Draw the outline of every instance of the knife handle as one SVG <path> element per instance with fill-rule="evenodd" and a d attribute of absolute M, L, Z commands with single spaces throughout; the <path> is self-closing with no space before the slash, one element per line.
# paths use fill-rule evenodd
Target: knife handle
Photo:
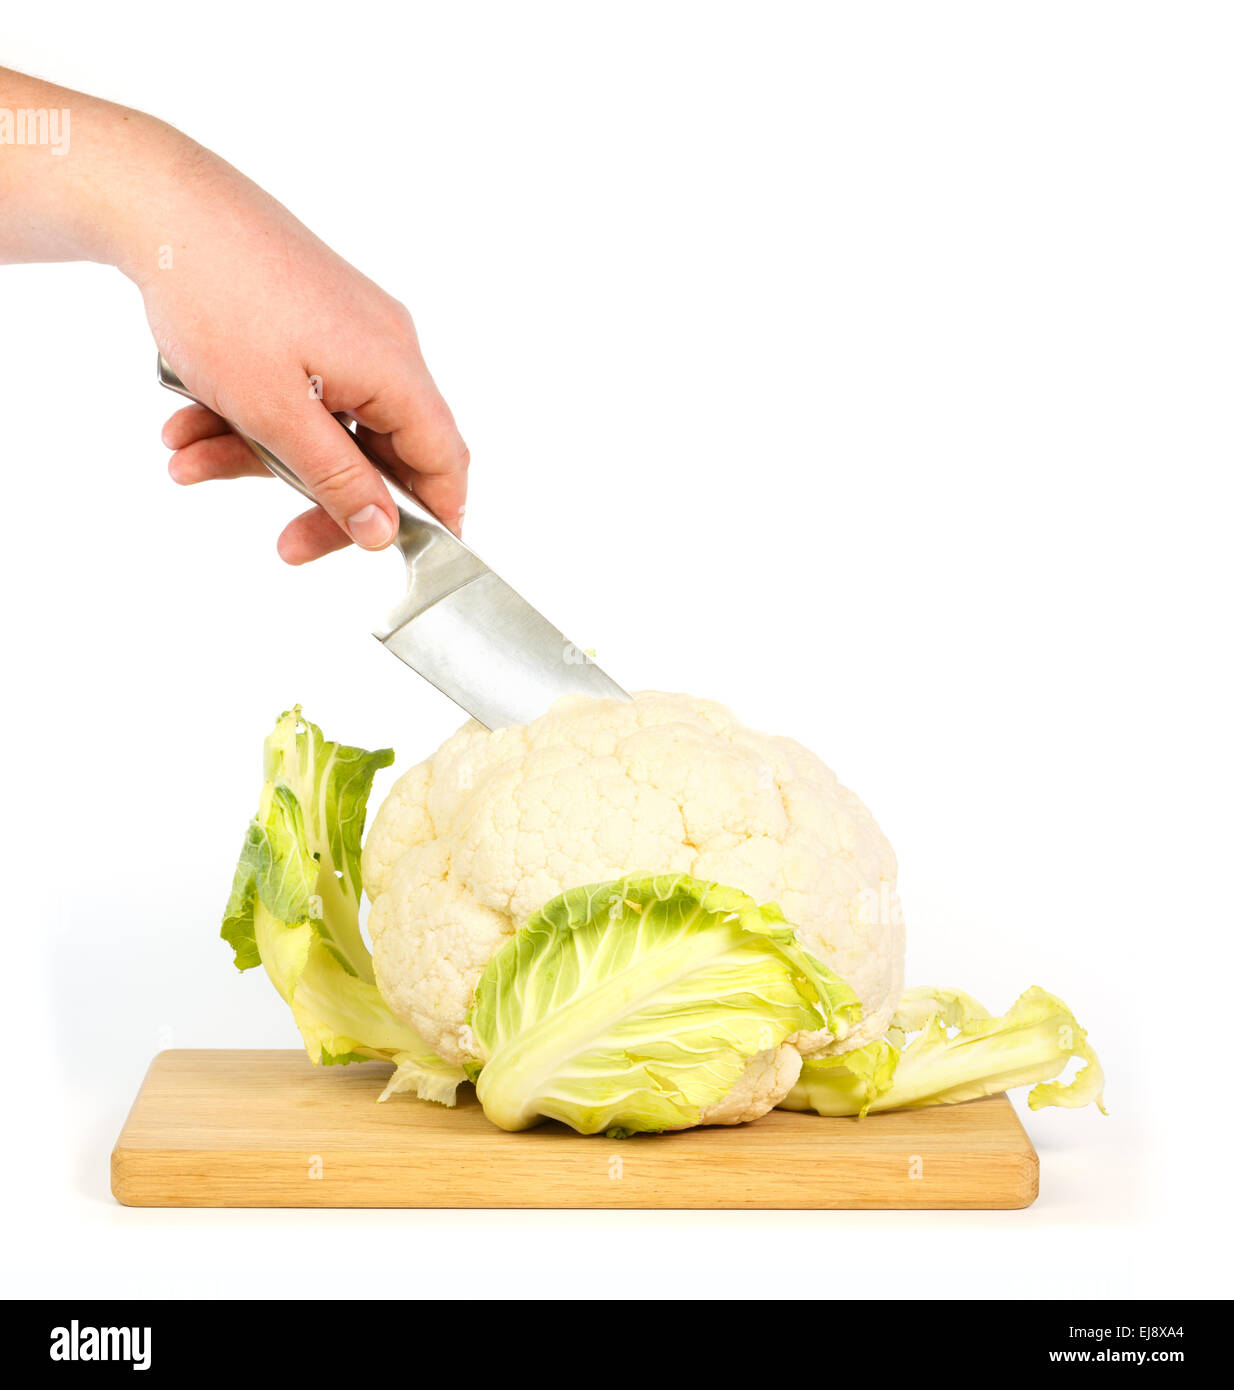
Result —
<path fill-rule="evenodd" d="M 406 561 L 408 586 L 405 598 L 377 634 L 390 624 L 406 622 L 409 611 L 420 611 L 485 570 L 480 560 L 377 459 L 364 447 L 342 418 L 335 416 L 353 443 L 380 473 L 392 496 L 400 520 L 394 542 Z M 315 504 L 316 498 L 292 468 L 263 445 L 227 421 L 230 429 L 241 439 L 268 470 Z M 166 388 L 199 404 L 161 353 L 158 358 L 158 381 Z"/>
<path fill-rule="evenodd" d="M 335 416 L 356 446 L 382 475 L 390 489 L 401 519 L 406 511 L 407 520 L 436 528 L 445 529 L 442 523 L 378 460 L 361 444 L 342 418 Z M 315 497 L 290 466 L 278 458 L 263 445 L 241 431 L 232 422 L 227 422 L 230 428 L 252 451 L 268 470 L 294 488 L 310 501 L 316 502 Z M 160 354 L 158 360 L 158 378 L 161 385 L 201 405 L 188 390 L 165 358 Z"/>

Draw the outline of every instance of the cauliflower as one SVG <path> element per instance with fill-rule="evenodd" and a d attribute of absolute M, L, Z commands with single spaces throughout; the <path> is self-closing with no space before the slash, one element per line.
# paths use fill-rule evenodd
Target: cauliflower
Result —
<path fill-rule="evenodd" d="M 728 1096 L 703 1112 L 703 1123 L 741 1123 L 765 1114 L 785 1097 L 797 1080 L 802 1058 L 860 1047 L 883 1036 L 901 995 L 904 941 L 893 852 L 867 809 L 816 756 L 794 741 L 748 730 L 715 701 L 648 691 L 629 702 L 568 696 L 531 724 L 491 732 L 469 722 L 432 756 L 399 779 L 375 818 L 362 854 L 363 884 L 373 903 L 368 921 L 377 986 L 391 1010 L 448 1063 L 465 1064 L 477 1055 L 466 1023 L 481 975 L 493 955 L 550 900 L 573 888 L 639 872 L 682 875 L 740 890 L 759 903 L 777 903 L 803 946 L 852 988 L 861 1004 L 861 1019 L 841 1042 L 829 1029 L 801 1030 L 753 1058 Z"/>
<path fill-rule="evenodd" d="M 1030 1083 L 1029 1106 L 1101 1104 L 1102 1071 L 1085 1033 L 1063 1001 L 1033 986 L 999 1019 L 956 989 L 901 990 L 903 940 L 892 853 L 866 810 L 815 757 L 793 742 L 744 730 L 722 706 L 684 696 L 645 694 L 632 701 L 565 700 L 530 725 L 491 733 L 470 724 L 396 785 L 362 844 L 371 781 L 394 755 L 331 742 L 295 708 L 281 716 L 265 744 L 265 786 L 242 845 L 221 930 L 241 971 L 261 965 L 288 1005 L 314 1064 L 383 1060 L 394 1067 L 381 1099 L 401 1091 L 450 1106 L 466 1080 L 493 1123 L 515 1132 L 549 1119 L 614 1136 L 756 1120 L 774 1106 L 835 1116 L 961 1101 Z M 372 897 L 371 952 L 360 929 L 362 879 Z M 1075 1058 L 1083 1064 L 1071 1081 L 1056 1080 Z"/>

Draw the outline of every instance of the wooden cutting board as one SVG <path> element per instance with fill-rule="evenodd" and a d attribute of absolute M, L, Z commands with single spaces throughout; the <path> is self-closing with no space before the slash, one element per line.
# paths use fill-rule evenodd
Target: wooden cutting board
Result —
<path fill-rule="evenodd" d="M 777 1111 L 750 1125 L 640 1136 L 620 1141 L 580 1136 L 555 1123 L 508 1135 L 487 1122 L 469 1087 L 453 1110 L 402 1096 L 376 1104 L 390 1067 L 378 1063 L 314 1069 L 301 1051 L 173 1050 L 156 1055 L 112 1154 L 112 1192 L 125 1205 L 186 1207 L 629 1208 L 1023 1208 L 1038 1192 L 1038 1156 L 1004 1095 L 959 1105 L 875 1116 L 859 1121 Z"/>

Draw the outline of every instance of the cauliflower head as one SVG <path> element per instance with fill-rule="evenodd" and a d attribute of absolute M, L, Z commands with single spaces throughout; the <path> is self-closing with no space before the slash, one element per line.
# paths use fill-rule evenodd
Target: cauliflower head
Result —
<path fill-rule="evenodd" d="M 530 724 L 491 732 L 472 721 L 397 782 L 374 820 L 361 856 L 377 985 L 387 1005 L 449 1063 L 462 1064 L 475 1055 L 466 1020 L 481 974 L 496 951 L 550 900 L 569 889 L 635 873 L 682 874 L 736 888 L 760 902 L 777 903 L 807 949 L 851 986 L 862 1004 L 862 1018 L 840 1044 L 827 1030 L 800 1034 L 754 1058 L 730 1094 L 703 1115 L 703 1123 L 739 1123 L 766 1113 L 794 1087 L 803 1058 L 862 1047 L 885 1033 L 902 991 L 904 939 L 893 852 L 869 812 L 819 759 L 798 743 L 745 729 L 723 705 L 685 695 L 645 692 L 628 701 L 567 697 Z"/>

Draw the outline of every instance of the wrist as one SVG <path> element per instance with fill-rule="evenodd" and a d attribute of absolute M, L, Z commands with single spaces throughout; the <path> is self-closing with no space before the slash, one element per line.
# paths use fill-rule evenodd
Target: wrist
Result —
<path fill-rule="evenodd" d="M 91 162 L 90 191 L 83 201 L 82 254 L 89 259 L 113 265 L 141 288 L 155 272 L 174 241 L 182 215 L 183 191 L 196 169 L 210 157 L 207 151 L 176 129 L 144 113 L 107 105 L 94 129 L 100 147 L 97 159 Z"/>
<path fill-rule="evenodd" d="M 55 118 L 56 139 L 27 141 L 0 149 L 0 204 L 8 215 L 0 221 L 0 262 L 91 260 L 117 265 L 131 275 L 140 268 L 151 222 L 175 191 L 173 169 L 207 154 L 181 133 L 150 116 L 77 92 L 0 68 L 0 107 L 44 117 L 49 135 Z"/>

